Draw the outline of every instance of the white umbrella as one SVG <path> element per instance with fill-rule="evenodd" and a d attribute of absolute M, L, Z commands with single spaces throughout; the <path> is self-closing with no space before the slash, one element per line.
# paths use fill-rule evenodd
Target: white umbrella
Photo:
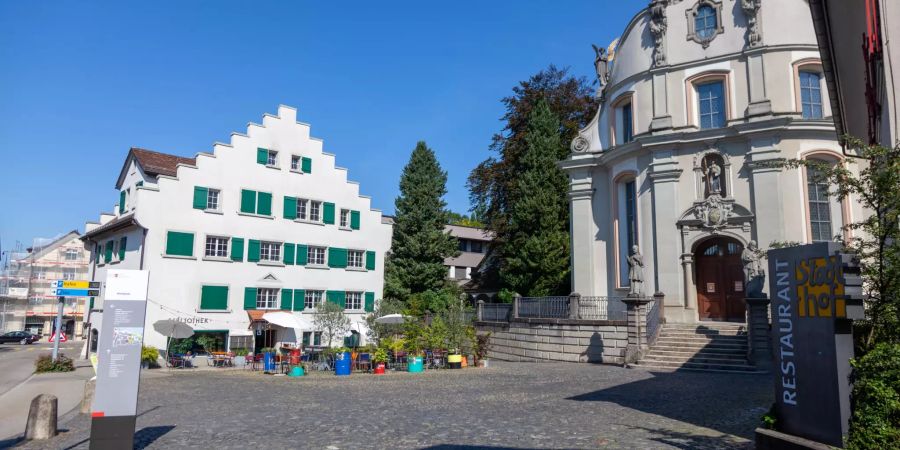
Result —
<path fill-rule="evenodd" d="M 381 324 L 403 324 L 410 318 L 401 314 L 390 314 L 375 319 L 375 322 Z"/>
<path fill-rule="evenodd" d="M 304 329 L 304 324 L 293 314 L 286 312 L 278 311 L 280 312 L 273 312 L 265 313 L 262 317 L 262 319 L 272 324 L 286 328 L 299 329 Z"/>
<path fill-rule="evenodd" d="M 154 330 L 167 337 L 166 356 L 167 360 L 169 357 L 169 349 L 171 338 L 182 339 L 190 337 L 194 334 L 193 328 L 186 324 L 172 319 L 166 319 L 157 321 L 153 325 Z"/>

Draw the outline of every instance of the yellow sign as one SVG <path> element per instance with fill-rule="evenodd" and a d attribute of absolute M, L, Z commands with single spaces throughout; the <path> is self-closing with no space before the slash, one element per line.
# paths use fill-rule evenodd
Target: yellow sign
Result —
<path fill-rule="evenodd" d="M 88 281 L 66 280 L 68 281 L 62 281 L 62 288 L 67 289 L 88 289 L 90 286 L 90 282 Z"/>
<path fill-rule="evenodd" d="M 798 317 L 833 317 L 842 318 L 846 317 L 846 300 L 844 288 L 844 279 L 841 260 L 837 255 L 823 258 L 811 258 L 800 261 L 796 269 L 796 274 L 798 301 Z"/>

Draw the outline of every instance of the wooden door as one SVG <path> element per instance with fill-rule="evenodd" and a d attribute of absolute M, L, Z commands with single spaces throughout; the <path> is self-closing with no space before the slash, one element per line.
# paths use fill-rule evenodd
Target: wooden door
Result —
<path fill-rule="evenodd" d="M 734 240 L 725 238 L 718 238 L 706 242 L 699 248 L 695 257 L 698 306 L 699 319 L 704 320 L 744 320 L 744 300 L 743 271 L 740 255 L 742 248 L 741 244 Z"/>

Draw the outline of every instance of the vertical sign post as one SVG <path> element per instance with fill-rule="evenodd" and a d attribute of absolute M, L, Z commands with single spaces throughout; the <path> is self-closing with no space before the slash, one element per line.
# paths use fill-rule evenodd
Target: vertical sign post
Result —
<path fill-rule="evenodd" d="M 51 333 L 52 336 L 55 336 L 52 353 L 52 361 L 58 361 L 59 347 L 59 343 L 61 339 L 60 335 L 61 333 L 62 319 L 64 307 L 65 297 L 60 296 L 58 299 L 58 306 L 57 315 L 55 321 L 55 332 Z"/>
<path fill-rule="evenodd" d="M 149 272 L 140 270 L 108 270 L 103 307 L 104 311 L 98 342 L 98 356 L 97 377 L 92 410 L 90 445 L 91 450 L 133 448 L 140 370 L 140 361 L 144 330 Z"/>

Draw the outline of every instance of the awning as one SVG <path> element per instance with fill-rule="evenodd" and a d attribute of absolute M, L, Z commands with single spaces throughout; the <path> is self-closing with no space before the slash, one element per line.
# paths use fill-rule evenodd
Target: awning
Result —
<path fill-rule="evenodd" d="M 247 310 L 247 312 L 251 322 L 260 321 L 264 321 L 263 318 L 264 313 L 265 315 L 265 311 L 255 310 Z"/>
<path fill-rule="evenodd" d="M 229 332 L 229 336 L 233 337 L 252 336 L 253 336 L 253 334 L 250 330 L 244 329 L 233 329 L 228 331 Z"/>

